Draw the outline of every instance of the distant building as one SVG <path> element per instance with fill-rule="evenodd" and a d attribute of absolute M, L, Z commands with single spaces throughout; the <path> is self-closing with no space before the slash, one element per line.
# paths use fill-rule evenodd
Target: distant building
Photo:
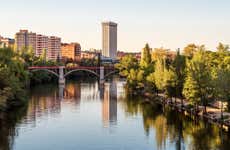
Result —
<path fill-rule="evenodd" d="M 117 24 L 113 22 L 103 22 L 102 25 L 102 55 L 105 57 L 109 57 L 113 59 L 116 59 L 117 57 Z"/>
<path fill-rule="evenodd" d="M 48 36 L 43 35 L 39 34 L 37 34 L 36 39 L 36 48 L 35 53 L 37 57 L 41 56 L 44 50 L 48 51 Z"/>
<path fill-rule="evenodd" d="M 81 59 L 92 59 L 96 57 L 97 57 L 98 53 L 93 51 L 81 51 Z"/>
<path fill-rule="evenodd" d="M 20 30 L 19 32 L 15 34 L 15 50 L 18 51 L 19 51 L 24 48 L 31 48 L 34 50 L 35 54 L 37 57 L 41 56 L 44 50 L 46 51 L 46 56 L 48 60 L 56 60 L 59 58 L 61 58 L 61 38 L 53 36 L 47 36 L 39 34 L 34 33 L 32 32 L 28 32 L 28 30 Z"/>
<path fill-rule="evenodd" d="M 130 55 L 134 57 L 138 60 L 142 59 L 141 58 L 141 52 L 128 52 L 118 51 L 117 54 L 117 58 L 120 59 L 125 56 Z"/>
<path fill-rule="evenodd" d="M 18 51 L 24 48 L 28 48 L 30 47 L 34 49 L 35 51 L 36 47 L 36 33 L 28 32 L 28 30 L 21 30 L 15 34 L 15 50 Z"/>
<path fill-rule="evenodd" d="M 61 57 L 61 38 L 53 36 L 50 36 L 48 40 L 48 45 L 47 58 L 51 60 L 54 60 L 61 59 L 62 55 Z"/>
<path fill-rule="evenodd" d="M 14 46 L 15 40 L 10 38 L 6 38 L 0 37 L 0 48 L 6 48 L 4 47 L 14 48 Z"/>
<path fill-rule="evenodd" d="M 61 52 L 62 58 L 63 60 L 67 60 L 70 59 L 75 60 L 77 61 L 81 59 L 81 47 L 79 43 L 74 43 L 66 44 L 68 43 L 63 43 L 61 46 Z"/>

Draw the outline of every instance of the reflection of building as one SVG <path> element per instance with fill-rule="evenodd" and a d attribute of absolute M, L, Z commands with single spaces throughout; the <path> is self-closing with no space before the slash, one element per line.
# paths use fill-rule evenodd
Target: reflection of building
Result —
<path fill-rule="evenodd" d="M 112 22 L 103 22 L 102 25 L 102 55 L 106 57 L 109 57 L 113 59 L 116 59 L 117 55 L 117 24 Z"/>
<path fill-rule="evenodd" d="M 61 53 L 62 57 L 64 60 L 69 59 L 76 60 L 80 60 L 81 56 L 81 47 L 79 43 L 73 43 L 69 44 L 66 43 L 62 44 L 61 49 Z"/>
<path fill-rule="evenodd" d="M 73 98 L 77 100 L 80 100 L 81 96 L 81 85 L 79 84 L 68 84 L 64 89 L 64 98 L 68 98 L 67 99 L 69 98 Z"/>
<path fill-rule="evenodd" d="M 111 123 L 116 123 L 117 119 L 117 88 L 116 83 L 105 83 L 104 88 L 104 94 L 102 106 L 102 117 L 104 126 L 108 126 Z"/>

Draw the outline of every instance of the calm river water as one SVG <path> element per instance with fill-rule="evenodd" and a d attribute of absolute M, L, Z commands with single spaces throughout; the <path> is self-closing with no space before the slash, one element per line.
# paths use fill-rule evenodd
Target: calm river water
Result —
<path fill-rule="evenodd" d="M 195 121 L 176 112 L 167 108 L 162 108 L 160 105 L 143 103 L 142 98 L 128 98 L 125 93 L 124 82 L 114 79 L 113 81 L 107 82 L 102 87 L 95 81 L 88 82 L 84 81 L 72 82 L 67 83 L 65 87 L 59 87 L 55 84 L 51 85 L 41 85 L 31 89 L 30 95 L 30 99 L 27 106 L 11 113 L 1 114 L 0 127 L 0 150 L 155 150 L 160 149 L 172 150 L 176 149 L 179 150 L 183 149 L 196 150 L 223 149 L 230 149 L 230 133 L 223 132 L 213 125 L 207 124 L 202 121 Z"/>

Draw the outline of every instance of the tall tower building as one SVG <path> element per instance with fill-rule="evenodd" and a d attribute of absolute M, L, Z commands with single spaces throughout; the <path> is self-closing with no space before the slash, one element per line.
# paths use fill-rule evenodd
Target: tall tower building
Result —
<path fill-rule="evenodd" d="M 102 25 L 102 55 L 106 57 L 109 57 L 113 59 L 116 59 L 117 55 L 117 24 L 113 22 L 103 22 Z"/>

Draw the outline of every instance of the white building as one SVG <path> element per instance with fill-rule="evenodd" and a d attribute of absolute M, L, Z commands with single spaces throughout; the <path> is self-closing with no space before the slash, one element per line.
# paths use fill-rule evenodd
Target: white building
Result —
<path fill-rule="evenodd" d="M 102 25 L 102 56 L 107 57 L 111 57 L 109 58 L 116 59 L 117 57 L 117 24 L 113 22 L 103 22 Z"/>

